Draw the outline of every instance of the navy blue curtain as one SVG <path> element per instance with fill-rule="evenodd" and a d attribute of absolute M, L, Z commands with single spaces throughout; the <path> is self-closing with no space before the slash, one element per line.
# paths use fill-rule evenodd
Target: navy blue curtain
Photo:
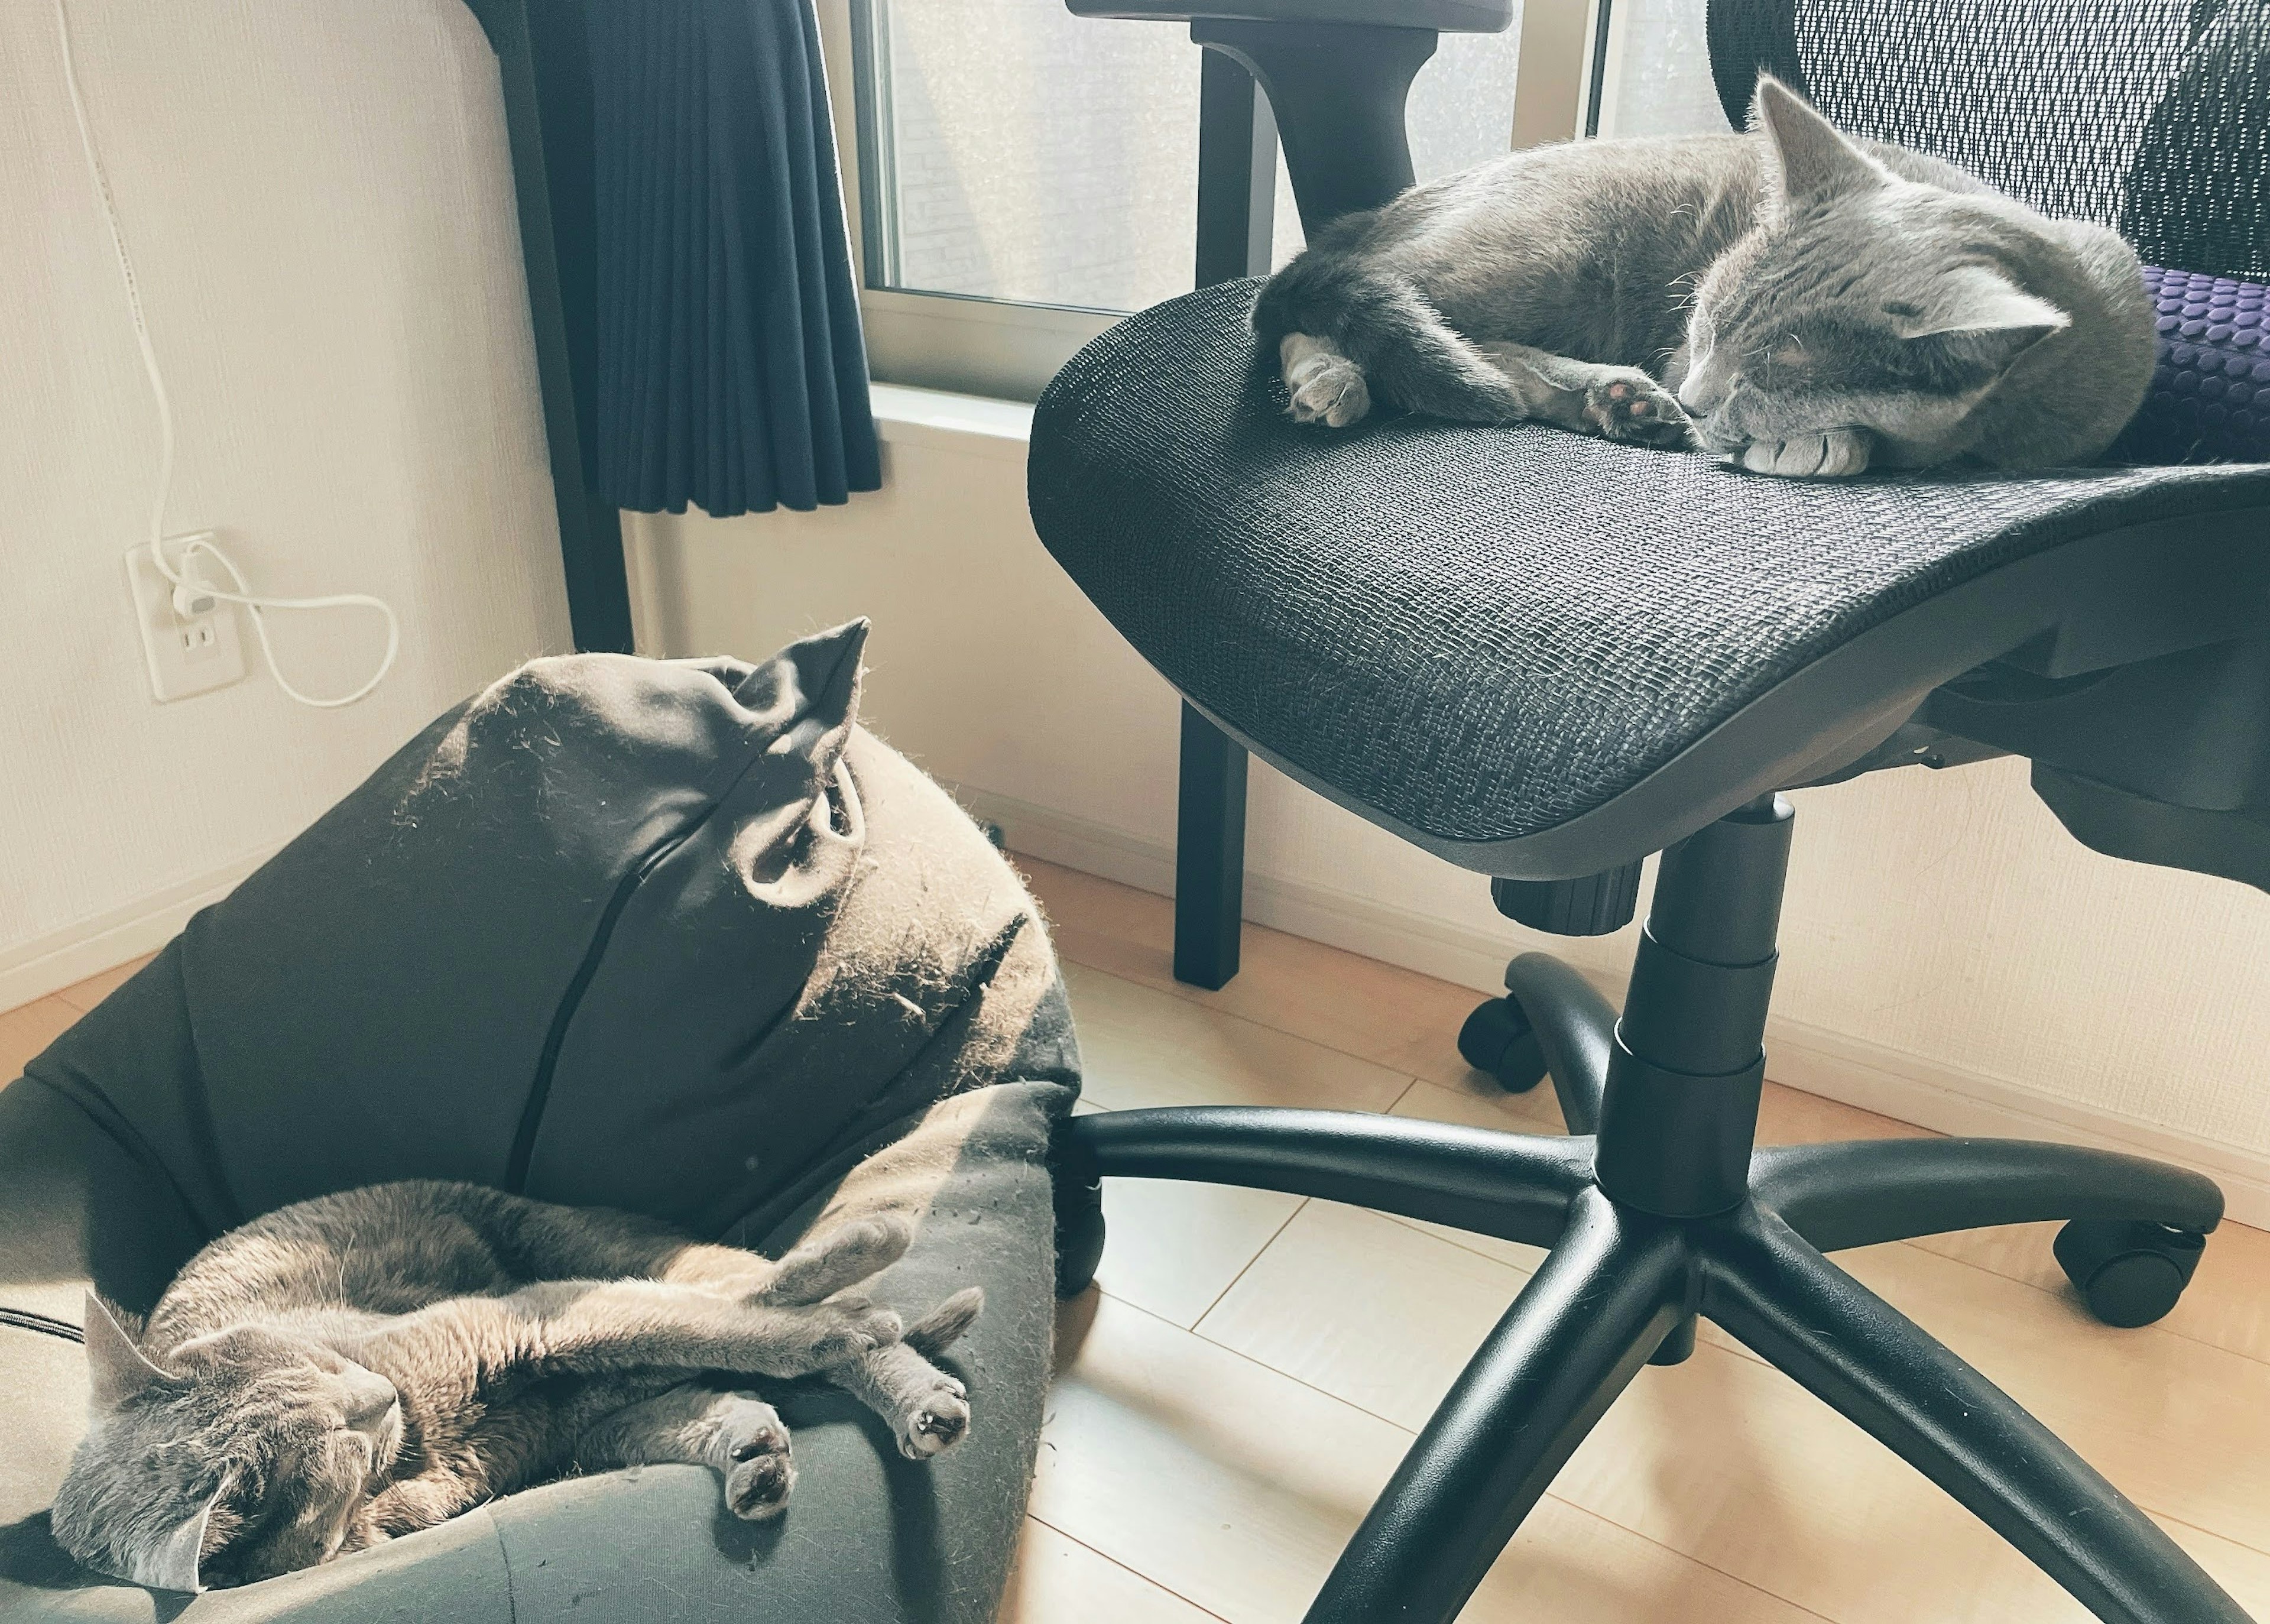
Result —
<path fill-rule="evenodd" d="M 809 0 L 591 0 L 589 11 L 594 121 L 597 323 L 595 449 L 599 493 L 623 509 L 681 512 L 692 502 L 715 516 L 846 501 L 849 492 L 879 488 L 879 462 L 816 21 Z"/>

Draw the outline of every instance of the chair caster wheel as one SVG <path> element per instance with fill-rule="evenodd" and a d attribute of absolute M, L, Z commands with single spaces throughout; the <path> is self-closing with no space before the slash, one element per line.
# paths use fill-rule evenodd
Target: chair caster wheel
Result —
<path fill-rule="evenodd" d="M 1071 1299 L 1086 1291 L 1093 1280 L 1102 1257 L 1106 1238 L 1100 1181 L 1081 1185 L 1058 1183 L 1056 1191 L 1057 1242 L 1057 1293 L 1060 1299 Z"/>
<path fill-rule="evenodd" d="M 1467 1018 L 1457 1040 L 1460 1054 L 1474 1069 L 1491 1074 L 1508 1093 L 1524 1093 L 1537 1086 L 1547 1073 L 1545 1060 L 1532 1027 L 1517 1004 L 1510 997 L 1496 997 L 1481 1004 Z"/>
<path fill-rule="evenodd" d="M 2081 1220 L 2069 1222 L 2058 1234 L 2053 1249 L 2058 1261 L 2096 1317 L 2110 1325 L 2133 1329 L 2155 1323 L 2172 1310 L 2192 1278 L 2203 1251 L 2206 1237 L 2201 1234 L 2142 1221 Z"/>

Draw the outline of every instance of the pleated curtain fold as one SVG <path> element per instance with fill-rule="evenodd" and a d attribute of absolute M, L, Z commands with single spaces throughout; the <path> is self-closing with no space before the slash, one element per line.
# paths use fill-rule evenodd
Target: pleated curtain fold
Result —
<path fill-rule="evenodd" d="M 684 512 L 690 502 L 715 516 L 846 501 L 849 493 L 879 487 L 879 459 L 817 24 L 809 0 L 591 0 L 589 11 L 594 99 L 597 323 L 596 478 L 602 496 L 627 510 Z"/>

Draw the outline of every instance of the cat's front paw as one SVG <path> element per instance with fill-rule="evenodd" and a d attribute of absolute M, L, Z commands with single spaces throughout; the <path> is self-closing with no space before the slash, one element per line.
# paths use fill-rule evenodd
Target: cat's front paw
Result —
<path fill-rule="evenodd" d="M 783 1512 L 796 1479 L 789 1432 L 771 1405 L 750 1395 L 739 1395 L 728 1401 L 719 1420 L 718 1448 L 725 1461 L 724 1500 L 729 1510 L 738 1518 L 753 1522 L 769 1520 Z"/>
<path fill-rule="evenodd" d="M 1866 434 L 1855 429 L 1834 429 L 1776 441 L 1758 441 L 1750 442 L 1735 459 L 1743 468 L 1754 472 L 1789 478 L 1848 478 L 1866 471 L 1872 449 Z"/>
<path fill-rule="evenodd" d="M 1634 369 L 1599 378 L 1588 386 L 1581 415 L 1604 438 L 1621 442 L 1672 449 L 1686 446 L 1689 440 L 1688 419 L 1673 395 L 1645 373 Z"/>
<path fill-rule="evenodd" d="M 932 1384 L 904 1396 L 892 1421 L 902 1454 L 912 1459 L 930 1459 L 946 1451 L 967 1435 L 971 1418 L 964 1383 L 941 1371 L 932 1371 Z"/>

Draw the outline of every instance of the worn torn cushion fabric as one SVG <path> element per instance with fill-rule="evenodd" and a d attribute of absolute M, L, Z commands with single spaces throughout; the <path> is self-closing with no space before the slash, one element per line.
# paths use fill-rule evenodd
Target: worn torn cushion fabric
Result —
<path fill-rule="evenodd" d="M 1014 1546 L 1048 1364 L 1053 1237 L 1045 1145 L 1077 1086 L 1078 1057 L 1046 932 L 1015 875 L 945 792 L 855 723 L 862 625 L 802 641 L 762 664 L 583 656 L 535 662 L 439 720 L 0 1091 L 0 1617 L 148 1618 L 148 1594 L 75 1570 L 47 1536 L 44 1510 L 84 1425 L 85 1367 L 75 1339 L 86 1285 L 144 1309 L 190 1252 L 222 1228 L 305 1196 L 402 1177 L 464 1177 L 558 1201 L 627 1206 L 769 1250 L 792 1239 L 823 1206 L 895 1206 L 921 1219 L 916 1246 L 876 1287 L 909 1306 L 968 1283 L 985 1287 L 988 1310 L 953 1356 L 972 1386 L 973 1436 L 939 1462 L 907 1463 L 856 1406 L 815 1392 L 790 1400 L 802 1476 L 789 1519 L 764 1529 L 724 1517 L 707 1474 L 673 1466 L 554 1484 L 323 1568 L 194 1600 L 196 1616 L 341 1620 L 384 1618 L 647 1620 L 701 1608 L 783 1620 L 990 1620 Z"/>

